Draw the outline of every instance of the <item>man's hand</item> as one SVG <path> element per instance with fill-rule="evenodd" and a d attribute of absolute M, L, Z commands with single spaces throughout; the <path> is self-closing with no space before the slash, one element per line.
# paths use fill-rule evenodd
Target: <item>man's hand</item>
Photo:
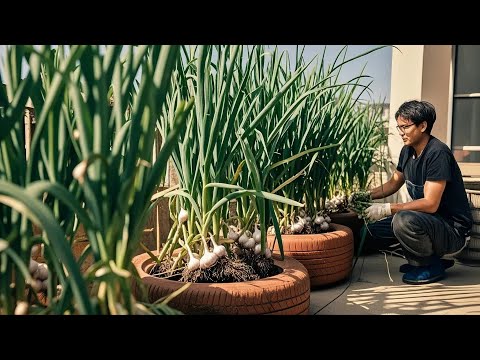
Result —
<path fill-rule="evenodd" d="M 376 203 L 374 204 L 373 204 L 365 210 L 366 215 L 370 221 L 374 222 L 391 215 L 391 207 L 390 203 Z"/>

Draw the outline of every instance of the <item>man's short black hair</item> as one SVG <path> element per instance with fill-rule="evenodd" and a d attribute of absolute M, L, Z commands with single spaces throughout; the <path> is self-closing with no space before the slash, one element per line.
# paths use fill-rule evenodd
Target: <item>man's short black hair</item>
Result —
<path fill-rule="evenodd" d="M 436 119 L 436 112 L 434 106 L 430 103 L 426 101 L 421 101 L 412 100 L 403 103 L 399 108 L 395 114 L 396 121 L 400 117 L 409 120 L 418 125 L 424 121 L 428 122 L 427 123 L 426 133 L 430 134 Z"/>

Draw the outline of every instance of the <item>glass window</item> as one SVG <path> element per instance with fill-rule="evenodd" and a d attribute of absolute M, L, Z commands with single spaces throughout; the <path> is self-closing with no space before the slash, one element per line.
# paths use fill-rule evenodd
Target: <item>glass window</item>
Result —
<path fill-rule="evenodd" d="M 480 163 L 480 60 L 480 45 L 458 45 L 456 48 L 455 65 L 453 111 L 452 116 L 452 150 L 458 162 L 471 163 Z"/>

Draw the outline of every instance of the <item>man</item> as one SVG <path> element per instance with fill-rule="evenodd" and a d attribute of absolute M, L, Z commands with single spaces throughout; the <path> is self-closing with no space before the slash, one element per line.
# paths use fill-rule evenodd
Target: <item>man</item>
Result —
<path fill-rule="evenodd" d="M 473 220 L 469 206 L 460 169 L 451 151 L 446 145 L 430 134 L 436 118 L 436 113 L 433 105 L 425 101 L 409 101 L 402 104 L 396 113 L 397 129 L 404 143 L 396 170 L 390 180 L 371 191 L 371 199 L 380 199 L 395 194 L 405 182 L 412 201 L 404 203 L 375 203 L 365 210 L 370 221 L 376 221 L 368 226 L 370 237 L 367 241 L 367 246 L 381 248 L 398 241 L 408 262 L 400 267 L 400 271 L 404 272 L 403 281 L 409 284 L 422 284 L 434 282 L 444 278 L 446 269 L 454 264 L 454 260 L 440 259 L 445 255 L 452 255 L 461 251 L 468 243 Z"/>

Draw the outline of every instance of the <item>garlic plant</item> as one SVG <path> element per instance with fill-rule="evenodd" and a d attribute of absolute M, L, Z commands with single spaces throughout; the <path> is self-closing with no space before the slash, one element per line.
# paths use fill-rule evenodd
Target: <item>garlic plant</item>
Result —
<path fill-rule="evenodd" d="M 0 213 L 4 221 L 0 222 L 0 238 L 8 240 L 8 248 L 0 253 L 0 312 L 13 313 L 17 302 L 24 299 L 24 282 L 31 283 L 28 265 L 32 245 L 43 243 L 52 281 L 48 281 L 48 305 L 44 312 L 54 313 L 111 314 L 136 312 L 137 306 L 129 294 L 132 275 L 131 259 L 136 251 L 150 210 L 154 207 L 150 200 L 165 172 L 167 161 L 177 137 L 184 131 L 187 114 L 193 105 L 188 97 L 168 108 L 172 115 L 162 132 L 162 148 L 154 160 L 152 154 L 157 118 L 164 107 L 172 74 L 179 56 L 179 46 L 112 46 L 81 45 L 77 46 L 9 46 L 0 73 L 0 86 L 5 73 L 6 87 L 0 87 Z M 84 224 L 90 245 L 87 255 L 92 254 L 94 263 L 83 278 L 66 239 L 72 240 L 77 222 Z M 23 111 L 29 96 L 36 111 L 36 126 L 29 153 L 25 154 Z M 44 229 L 42 236 L 32 237 L 30 220 Z M 17 276 L 15 295 L 8 288 L 12 274 Z M 57 284 L 69 289 L 56 300 Z M 85 279 L 93 285 L 92 294 L 96 299 L 89 299 Z M 22 62 L 28 64 L 27 74 L 22 79 Z"/>
<path fill-rule="evenodd" d="M 173 163 L 179 178 L 179 188 L 165 193 L 170 199 L 170 213 L 173 220 L 182 207 L 188 212 L 188 221 L 182 224 L 178 218 L 162 248 L 172 249 L 175 235 L 182 226 L 181 237 L 201 254 L 202 267 L 213 265 L 215 259 L 209 249 L 224 254 L 219 246 L 224 246 L 227 253 L 231 251 L 229 243 L 223 240 L 238 240 L 241 247 L 246 247 L 253 250 L 259 238 L 263 254 L 266 250 L 266 226 L 276 214 L 271 210 L 273 203 L 284 203 L 296 207 L 303 204 L 278 195 L 267 192 L 260 174 L 259 164 L 252 151 L 251 139 L 264 129 L 276 107 L 305 69 L 301 69 L 290 79 L 282 79 L 274 88 L 258 87 L 257 93 L 251 94 L 251 87 L 256 81 L 258 61 L 263 61 L 262 47 L 256 46 L 251 49 L 246 48 L 247 59 L 242 58 L 245 53 L 243 46 L 193 46 L 183 48 L 182 57 L 172 78 L 172 91 L 167 95 L 165 108 L 156 125 L 162 134 L 168 129 L 178 103 L 193 97 L 195 101 L 193 111 L 188 114 L 186 134 L 175 144 L 172 155 Z M 229 202 L 236 200 L 238 215 L 233 221 L 229 215 Z M 253 237 L 251 225 L 258 219 L 260 227 Z M 180 267 L 188 262 L 184 260 L 174 265 Z M 232 227 L 243 230 L 236 233 Z M 289 121 L 286 116 L 281 122 Z M 292 106 L 290 112 L 294 111 L 296 107 Z"/>

